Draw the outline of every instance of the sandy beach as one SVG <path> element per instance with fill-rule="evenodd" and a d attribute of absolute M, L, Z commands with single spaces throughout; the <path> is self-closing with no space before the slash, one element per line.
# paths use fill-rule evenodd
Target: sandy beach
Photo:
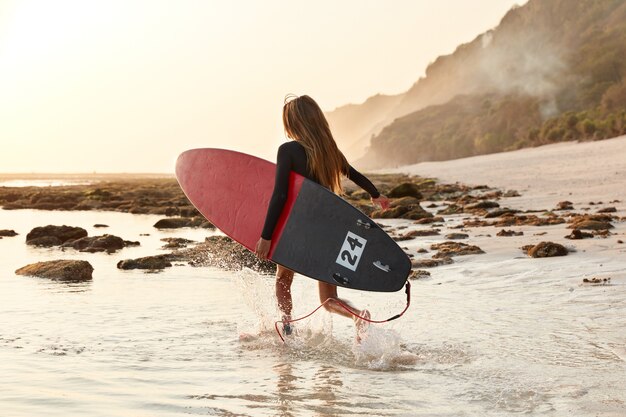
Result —
<path fill-rule="evenodd" d="M 626 396 L 623 390 L 608 390 L 590 401 L 588 386 L 604 386 L 612 377 L 600 378 L 592 383 L 583 368 L 591 369 L 600 361 L 608 359 L 616 373 L 613 382 L 621 386 L 626 377 L 626 323 L 621 319 L 626 313 L 625 290 L 626 280 L 626 173 L 626 136 L 599 142 L 564 143 L 516 151 L 441 162 L 426 162 L 386 172 L 434 177 L 445 182 L 461 182 L 472 185 L 487 184 L 506 190 L 517 189 L 522 196 L 502 199 L 499 205 L 517 209 L 554 210 L 559 202 L 569 200 L 575 210 L 594 213 L 604 207 L 615 206 L 615 215 L 622 217 L 608 237 L 580 240 L 563 239 L 570 231 L 565 224 L 538 227 L 516 226 L 509 228 L 523 236 L 495 237 L 498 227 L 465 228 L 471 243 L 483 249 L 486 254 L 467 257 L 455 257 L 455 263 L 431 269 L 431 279 L 442 283 L 463 282 L 480 292 L 459 296 L 459 302 L 469 305 L 480 300 L 493 306 L 492 322 L 506 321 L 516 329 L 505 343 L 509 346 L 508 355 L 515 356 L 534 351 L 535 359 L 528 362 L 541 361 L 550 357 L 573 368 L 580 367 L 580 386 L 568 385 L 568 389 L 582 389 L 580 398 L 568 415 L 586 415 L 619 416 L 626 414 Z M 523 245 L 535 244 L 541 241 L 551 241 L 563 244 L 571 252 L 566 256 L 547 259 L 529 259 L 520 249 Z M 431 243 L 418 238 L 419 242 L 409 241 L 405 247 L 417 251 Z M 446 225 L 453 226 L 468 216 L 446 216 Z M 506 340 L 504 325 L 499 333 L 487 337 Z M 550 375 L 550 366 L 535 369 L 543 375 Z M 476 325 L 473 319 L 458 319 L 462 323 Z M 423 335 L 435 328 L 422 328 Z M 588 282 L 597 279 L 597 286 Z"/>
<path fill-rule="evenodd" d="M 521 198 L 510 202 L 515 207 L 530 209 L 551 209 L 558 201 L 569 200 L 578 204 L 585 204 L 591 201 L 600 201 L 607 202 L 615 199 L 626 200 L 626 136 L 601 141 L 576 143 L 568 142 L 520 150 L 440 162 L 427 162 L 386 171 L 434 177 L 446 182 L 459 182 L 476 185 L 485 184 L 504 189 L 516 189 L 522 194 Z"/>

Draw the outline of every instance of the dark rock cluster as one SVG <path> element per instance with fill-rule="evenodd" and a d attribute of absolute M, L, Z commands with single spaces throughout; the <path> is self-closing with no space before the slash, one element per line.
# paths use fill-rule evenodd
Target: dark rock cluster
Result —
<path fill-rule="evenodd" d="M 116 236 L 107 234 L 100 236 L 88 237 L 87 231 L 80 227 L 48 225 L 43 227 L 36 227 L 29 232 L 26 237 L 26 244 L 36 246 L 50 247 L 57 246 L 64 248 L 72 248 L 84 252 L 104 252 L 111 253 L 128 246 L 137 246 L 141 243 L 134 241 L 128 241 Z"/>
<path fill-rule="evenodd" d="M 0 205 L 4 209 L 78 210 L 100 210 L 125 212 L 137 214 L 158 214 L 168 216 L 193 217 L 200 215 L 183 194 L 176 180 L 172 178 L 156 178 L 154 179 L 130 179 L 111 181 L 105 181 L 89 185 L 73 185 L 57 187 L 0 187 Z"/>
<path fill-rule="evenodd" d="M 573 202 L 561 201 L 551 210 L 522 211 L 504 206 L 502 198 L 518 197 L 519 193 L 513 190 L 504 192 L 481 185 L 472 187 L 461 184 L 441 184 L 432 179 L 396 174 L 368 175 L 380 191 L 391 199 L 390 209 L 382 210 L 373 207 L 368 194 L 349 182 L 344 182 L 345 200 L 374 218 L 411 220 L 424 228 L 402 232 L 406 225 L 392 227 L 387 230 L 397 242 L 423 237 L 439 235 L 443 229 L 462 229 L 457 233 L 446 233 L 444 242 L 430 245 L 429 249 L 436 252 L 429 259 L 409 254 L 414 268 L 429 268 L 452 263 L 455 256 L 485 253 L 478 246 L 457 242 L 462 239 L 470 239 L 470 228 L 496 227 L 501 229 L 496 236 L 523 236 L 524 232 L 504 229 L 513 226 L 535 227 L 564 224 L 573 231 L 565 238 L 578 239 L 611 236 L 612 222 L 626 220 L 613 214 L 618 210 L 613 206 L 599 208 L 595 214 L 577 214 Z M 153 227 L 160 229 L 167 229 L 188 227 L 213 229 L 213 225 L 202 217 L 185 197 L 174 178 L 107 182 L 92 185 L 40 188 L 36 187 L 16 188 L 0 187 L 0 204 L 5 209 L 29 208 L 51 210 L 105 210 L 164 215 Z M 141 269 L 156 272 L 182 261 L 195 266 L 214 266 L 227 269 L 238 269 L 244 267 L 263 272 L 274 272 L 274 263 L 260 260 L 252 253 L 226 236 L 213 236 L 200 243 L 180 238 L 166 238 L 164 247 L 170 253 L 120 261 L 116 267 L 123 269 Z M 89 252 L 105 251 L 111 253 L 124 247 L 140 244 L 107 234 L 89 237 L 85 229 L 66 226 L 46 226 L 33 229 L 26 237 L 28 245 L 68 248 Z M 569 251 L 563 245 L 553 242 L 543 242 L 522 248 L 530 257 L 565 256 Z M 17 235 L 13 230 L 0 230 L 0 237 Z M 427 272 L 414 272 L 414 278 L 426 276 Z M 427 248 L 417 248 L 417 253 L 428 253 Z M 423 201 L 429 201 L 428 210 L 421 206 Z M 603 203 L 590 201 L 589 206 Z"/>

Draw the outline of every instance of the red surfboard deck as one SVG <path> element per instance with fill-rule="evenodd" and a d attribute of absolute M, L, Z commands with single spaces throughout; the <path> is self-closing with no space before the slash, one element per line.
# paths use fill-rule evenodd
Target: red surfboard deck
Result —
<path fill-rule="evenodd" d="M 411 265 L 407 255 L 374 221 L 342 199 L 318 184 L 292 172 L 290 178 L 288 199 L 273 235 L 269 258 L 273 261 L 306 276 L 347 288 L 372 291 L 396 291 L 402 288 L 409 274 Z M 179 156 L 176 165 L 176 176 L 181 187 L 190 201 L 206 218 L 227 235 L 253 251 L 261 234 L 274 185 L 276 168 L 275 164 L 253 156 L 229 150 L 206 148 L 189 150 Z"/>

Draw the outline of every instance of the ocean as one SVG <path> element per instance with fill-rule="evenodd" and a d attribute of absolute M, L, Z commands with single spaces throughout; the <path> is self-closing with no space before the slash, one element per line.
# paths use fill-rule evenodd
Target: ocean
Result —
<path fill-rule="evenodd" d="M 182 237 L 199 241 L 217 232 L 204 229 L 157 230 L 153 226 L 162 216 L 90 211 L 0 210 L 0 229 L 14 229 L 19 236 L 0 238 L 0 408 L 2 416 L 174 416 L 178 415 L 261 416 L 509 416 L 618 415 L 625 403 L 626 359 L 626 297 L 624 249 L 616 248 L 608 240 L 591 239 L 572 256 L 535 260 L 524 256 L 519 249 L 524 238 L 493 238 L 494 228 L 472 228 L 470 239 L 488 253 L 455 258 L 454 263 L 432 269 L 430 278 L 412 281 L 412 305 L 402 318 L 384 325 L 372 325 L 362 343 L 356 343 L 352 321 L 322 311 L 296 324 L 296 333 L 283 343 L 274 331 L 274 321 L 280 319 L 273 293 L 273 277 L 245 269 L 233 271 L 177 264 L 157 274 L 116 269 L 119 260 L 163 253 L 161 237 Z M 24 237 L 32 228 L 49 224 L 85 227 L 90 236 L 106 233 L 142 243 L 110 255 L 26 246 Z M 15 275 L 14 270 L 27 264 L 51 259 L 80 259 L 89 261 L 95 268 L 92 281 L 72 283 Z M 379 294 L 339 289 L 340 295 L 362 308 L 368 308 L 375 319 L 385 319 L 404 309 L 405 293 Z M 296 317 L 310 312 L 319 304 L 316 281 L 296 275 L 293 290 Z M 431 236 L 400 243 L 411 253 L 443 240 L 443 236 Z M 613 276 L 611 285 L 582 286 L 582 277 Z M 548 239 L 563 236 L 563 225 L 541 227 L 547 235 L 532 239 Z M 406 220 L 385 220 L 391 227 L 415 227 Z M 98 222 L 110 225 L 105 230 L 92 227 Z M 538 228 L 526 228 L 528 240 Z M 614 232 L 624 234 L 624 221 Z M 450 216 L 449 226 L 461 218 Z"/>

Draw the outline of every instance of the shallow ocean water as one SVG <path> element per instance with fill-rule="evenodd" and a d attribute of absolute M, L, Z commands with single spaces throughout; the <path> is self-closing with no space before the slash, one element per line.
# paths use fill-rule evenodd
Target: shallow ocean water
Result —
<path fill-rule="evenodd" d="M 4 416 L 163 416 L 186 415 L 247 416 L 443 416 L 569 415 L 586 416 L 626 414 L 626 323 L 626 286 L 618 280 L 613 285 L 581 287 L 574 283 L 573 275 L 593 271 L 601 262 L 606 273 L 623 273 L 624 260 L 582 253 L 574 266 L 561 259 L 548 259 L 538 264 L 510 257 L 472 256 L 433 271 L 433 278 L 413 282 L 412 306 L 402 318 L 386 325 L 372 325 L 363 344 L 355 344 L 352 322 L 320 312 L 296 325 L 297 334 L 282 344 L 272 325 L 280 317 L 274 306 L 272 278 L 246 270 L 231 272 L 205 267 L 175 266 L 157 274 L 117 270 L 118 260 L 160 253 L 160 237 L 183 237 L 200 240 L 214 232 L 203 230 L 158 231 L 151 226 L 161 217 L 104 212 L 53 212 L 29 210 L 12 211 L 0 210 L 0 229 L 13 229 L 21 235 L 0 240 L 0 410 Z M 31 228 L 49 224 L 82 226 L 92 235 L 107 233 L 142 242 L 140 247 L 126 248 L 113 255 L 80 253 L 72 250 L 30 248 L 23 243 Z M 93 281 L 71 284 L 15 275 L 12 271 L 31 262 L 62 258 L 88 260 L 95 268 Z M 340 290 L 340 295 L 360 307 L 367 307 L 375 318 L 387 318 L 404 309 L 405 293 L 377 294 Z M 297 275 L 294 285 L 295 316 L 306 314 L 318 305 L 315 281 Z M 93 229 L 95 222 L 111 225 L 106 229 Z"/>

